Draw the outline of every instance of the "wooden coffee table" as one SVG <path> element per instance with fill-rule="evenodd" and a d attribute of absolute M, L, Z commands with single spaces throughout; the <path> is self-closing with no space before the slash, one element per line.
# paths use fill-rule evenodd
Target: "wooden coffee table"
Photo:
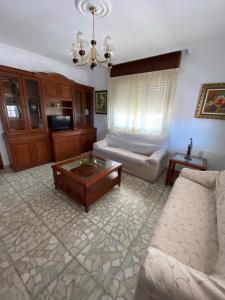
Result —
<path fill-rule="evenodd" d="M 179 171 L 175 169 L 177 164 L 183 166 L 187 167 L 204 171 L 207 170 L 207 160 L 204 158 L 195 156 L 191 156 L 191 160 L 188 160 L 184 158 L 185 156 L 185 154 L 179 153 L 175 153 L 169 160 L 169 165 L 166 178 L 165 184 L 168 185 L 173 185 L 173 184 L 178 176 L 179 176 Z"/>
<path fill-rule="evenodd" d="M 84 154 L 68 160 L 52 165 L 54 179 L 55 189 L 59 188 L 69 195 L 72 198 L 80 203 L 85 206 L 85 211 L 88 212 L 89 210 L 89 205 L 95 201 L 117 184 L 120 185 L 121 180 L 121 176 L 122 164 L 114 161 L 95 156 L 92 152 L 89 152 Z"/>

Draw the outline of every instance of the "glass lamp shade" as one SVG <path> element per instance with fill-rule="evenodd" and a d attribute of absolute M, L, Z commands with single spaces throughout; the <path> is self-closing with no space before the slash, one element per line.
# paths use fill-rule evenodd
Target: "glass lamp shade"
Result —
<path fill-rule="evenodd" d="M 114 50 L 114 49 L 111 37 L 110 36 L 106 36 L 105 40 L 104 41 L 104 47 L 103 45 L 105 53 L 109 53 L 109 52 Z"/>
<path fill-rule="evenodd" d="M 84 49 L 88 47 L 89 45 L 89 44 L 86 40 L 82 32 L 79 31 L 77 34 L 77 38 L 76 41 L 77 39 L 76 46 L 80 49 Z"/>

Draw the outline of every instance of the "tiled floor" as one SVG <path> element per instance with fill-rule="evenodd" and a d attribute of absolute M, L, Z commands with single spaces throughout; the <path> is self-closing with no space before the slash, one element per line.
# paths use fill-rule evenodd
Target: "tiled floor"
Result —
<path fill-rule="evenodd" d="M 164 186 L 164 180 L 163 176 L 154 184 L 123 173 L 121 187 L 116 187 L 108 193 L 92 206 L 90 211 L 87 215 L 81 206 L 72 201 L 63 193 L 54 189 L 50 164 L 15 173 L 10 168 L 0 172 L 0 299 L 5 300 L 49 299 L 66 300 L 110 300 L 114 299 L 129 300 L 133 298 L 140 263 L 144 256 L 154 227 L 170 192 L 170 188 Z"/>

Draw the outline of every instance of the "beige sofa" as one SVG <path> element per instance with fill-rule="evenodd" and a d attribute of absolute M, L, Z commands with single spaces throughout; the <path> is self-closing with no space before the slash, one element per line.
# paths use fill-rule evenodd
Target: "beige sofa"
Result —
<path fill-rule="evenodd" d="M 99 156 L 117 161 L 123 164 L 123 171 L 150 181 L 152 182 L 156 181 L 164 169 L 166 164 L 168 138 L 164 136 L 157 137 L 153 136 L 146 135 L 134 134 L 129 133 L 118 130 L 109 130 L 108 134 L 107 134 L 105 139 L 99 141 L 94 144 L 94 153 Z"/>
<path fill-rule="evenodd" d="M 225 171 L 220 172 L 208 171 L 204 172 L 187 169 L 183 169 L 173 188 L 153 236 L 147 255 L 140 269 L 138 282 L 134 299 L 137 300 L 173 300 L 220 300 L 225 299 Z"/>

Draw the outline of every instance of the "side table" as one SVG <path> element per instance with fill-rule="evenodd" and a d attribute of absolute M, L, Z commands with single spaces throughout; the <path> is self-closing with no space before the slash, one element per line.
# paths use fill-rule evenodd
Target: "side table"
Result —
<path fill-rule="evenodd" d="M 191 160 L 188 160 L 184 158 L 185 156 L 185 154 L 179 153 L 175 153 L 169 160 L 169 165 L 166 178 L 165 184 L 168 185 L 172 185 L 175 181 L 178 176 L 179 176 L 179 172 L 180 171 L 176 170 L 176 164 L 191 168 L 200 170 L 204 171 L 207 170 L 207 159 L 200 157 L 195 156 L 191 156 Z"/>

